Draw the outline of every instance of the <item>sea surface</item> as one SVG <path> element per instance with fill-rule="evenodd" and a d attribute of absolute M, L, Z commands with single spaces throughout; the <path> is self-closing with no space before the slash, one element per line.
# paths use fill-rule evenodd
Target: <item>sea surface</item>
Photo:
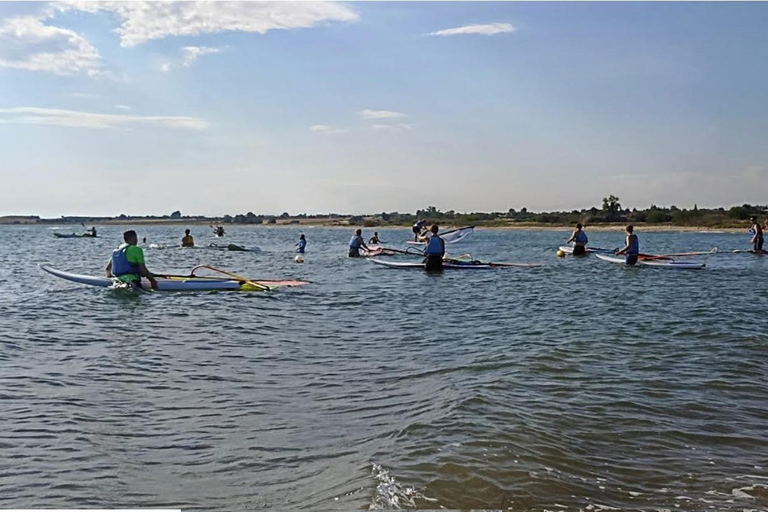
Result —
<path fill-rule="evenodd" d="M 230 227 L 225 239 L 214 239 L 209 228 L 190 225 L 198 244 L 233 242 L 263 248 L 259 254 L 176 248 L 185 226 L 115 226 L 101 227 L 99 239 L 55 239 L 51 227 L 0 226 L 0 508 L 123 508 L 363 510 L 369 509 L 654 510 L 767 510 L 768 501 L 768 257 L 728 252 L 748 247 L 747 233 L 638 233 L 644 253 L 719 249 L 720 253 L 693 258 L 708 263 L 702 272 L 626 267 L 588 258 L 557 258 L 555 252 L 570 232 L 477 230 L 461 243 L 448 246 L 450 254 L 470 253 L 475 259 L 545 264 L 542 268 L 450 271 L 439 274 L 385 268 L 346 255 L 349 229 L 282 227 Z M 203 262 L 254 278 L 297 278 L 312 281 L 307 287 L 267 293 L 212 292 L 179 294 L 145 293 L 89 287 L 60 280 L 39 270 L 40 263 L 75 272 L 101 276 L 108 258 L 128 227 L 162 248 L 146 248 L 148 267 L 157 272 L 185 272 Z M 590 232 L 591 245 L 612 248 L 622 245 L 623 234 L 618 232 Z M 385 245 L 403 248 L 409 229 L 380 229 Z M 302 231 L 309 241 L 305 264 L 294 263 L 293 247 Z"/>

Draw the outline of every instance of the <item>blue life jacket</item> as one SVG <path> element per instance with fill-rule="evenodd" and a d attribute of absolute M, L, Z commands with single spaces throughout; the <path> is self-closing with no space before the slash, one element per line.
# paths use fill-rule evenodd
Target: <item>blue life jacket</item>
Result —
<path fill-rule="evenodd" d="M 574 241 L 577 244 L 581 245 L 585 245 L 588 243 L 588 239 L 586 233 L 583 231 L 579 231 L 579 232 Z"/>
<path fill-rule="evenodd" d="M 626 254 L 633 255 L 638 255 L 639 253 L 639 240 L 636 235 L 630 235 L 629 248 L 629 249 Z"/>
<path fill-rule="evenodd" d="M 359 244 L 358 237 L 357 235 L 353 235 L 349 243 L 349 249 L 359 249 L 360 245 Z"/>
<path fill-rule="evenodd" d="M 306 240 L 300 240 L 298 243 L 298 247 L 297 252 L 299 253 L 303 253 L 305 252 L 306 242 L 307 244 Z"/>
<path fill-rule="evenodd" d="M 113 251 L 112 256 L 112 274 L 117 277 L 134 274 L 140 277 L 141 273 L 139 265 L 128 261 L 126 254 L 126 249 L 131 246 L 127 245 L 127 244 Z"/>
<path fill-rule="evenodd" d="M 430 238 L 424 251 L 424 254 L 429 255 L 436 255 L 441 256 L 443 252 L 443 248 L 442 246 L 440 237 L 436 235 L 432 235 Z"/>

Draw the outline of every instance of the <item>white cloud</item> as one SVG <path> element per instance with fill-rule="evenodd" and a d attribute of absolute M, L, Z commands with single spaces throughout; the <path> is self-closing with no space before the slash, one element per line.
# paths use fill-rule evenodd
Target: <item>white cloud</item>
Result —
<path fill-rule="evenodd" d="M 161 63 L 159 67 L 159 70 L 164 73 L 170 72 L 171 68 L 171 63 L 167 62 L 163 62 L 165 63 Z"/>
<path fill-rule="evenodd" d="M 49 72 L 61 75 L 83 72 L 91 76 L 108 76 L 102 69 L 101 58 L 97 50 L 86 38 L 72 30 L 45 24 L 46 15 L 36 16 L 27 16 L 5 19 L 0 24 L 0 67 L 24 70 Z"/>
<path fill-rule="evenodd" d="M 379 110 L 378 111 L 374 110 L 366 109 L 359 112 L 359 114 L 362 119 L 369 120 L 394 119 L 401 118 L 406 116 L 406 114 L 398 112 L 393 111 Z"/>
<path fill-rule="evenodd" d="M 503 33 L 512 33 L 515 29 L 510 23 L 492 23 L 490 24 L 477 24 L 441 30 L 427 34 L 433 36 L 446 36 L 471 34 L 488 35 L 488 36 Z"/>
<path fill-rule="evenodd" d="M 129 111 L 133 110 L 132 107 L 126 105 L 120 104 L 118 104 L 113 107 L 120 110 Z"/>
<path fill-rule="evenodd" d="M 69 110 L 32 107 L 18 107 L 14 108 L 0 108 L 0 123 L 13 124 L 27 124 L 99 129 L 125 127 L 140 125 L 147 125 L 178 129 L 203 130 L 208 129 L 209 123 L 202 119 L 193 117 L 175 116 L 147 116 L 95 113 Z"/>
<path fill-rule="evenodd" d="M 328 134 L 334 134 L 345 133 L 349 130 L 338 128 L 334 128 L 328 125 L 317 124 L 319 125 L 314 125 L 309 128 L 310 131 L 319 133 Z"/>
<path fill-rule="evenodd" d="M 207 47 L 187 46 L 182 48 L 183 57 L 182 58 L 182 66 L 189 67 L 196 60 L 200 57 L 206 55 L 218 53 L 222 52 L 226 48 L 222 47 Z"/>
<path fill-rule="evenodd" d="M 414 128 L 413 124 L 399 123 L 393 124 L 375 124 L 371 125 L 371 128 L 376 129 L 398 131 L 402 131 L 413 130 Z"/>
<path fill-rule="evenodd" d="M 59 11 L 76 10 L 90 12 L 106 11 L 114 14 L 121 22 L 116 32 L 120 34 L 122 46 L 128 47 L 171 36 L 190 36 L 231 31 L 253 32 L 263 34 L 270 30 L 285 30 L 311 27 L 319 23 L 328 21 L 353 22 L 360 18 L 353 10 L 339 2 L 263 2 L 191 1 L 179 2 L 157 1 L 106 1 L 102 2 L 69 0 L 56 4 Z"/>

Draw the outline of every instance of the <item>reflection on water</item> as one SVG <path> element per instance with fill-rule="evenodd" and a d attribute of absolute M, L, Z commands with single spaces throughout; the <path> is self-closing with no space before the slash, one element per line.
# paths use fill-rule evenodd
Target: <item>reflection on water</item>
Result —
<path fill-rule="evenodd" d="M 184 228 L 139 227 L 140 235 L 167 248 L 146 250 L 149 268 L 177 274 L 203 262 L 255 278 L 298 278 L 313 281 L 309 287 L 272 293 L 137 294 L 65 283 L 39 271 L 37 263 L 99 276 L 122 228 L 105 226 L 101 239 L 54 239 L 47 228 L 0 228 L 0 394 L 0 505 L 7 507 L 117 507 L 377 509 L 388 508 L 510 508 L 516 510 L 638 509 L 735 510 L 768 508 L 768 430 L 766 259 L 746 254 L 704 256 L 708 269 L 694 272 L 623 268 L 590 258 L 555 258 L 554 251 L 569 233 L 478 231 L 450 250 L 485 260 L 547 263 L 544 268 L 446 272 L 441 275 L 383 268 L 346 257 L 347 230 L 307 228 L 307 263 L 298 266 L 292 259 L 299 228 L 231 228 L 227 241 L 262 248 L 261 254 L 173 248 Z M 640 233 L 644 249 L 656 252 L 741 248 L 746 237 L 725 233 L 688 234 Z M 622 241 L 620 233 L 590 233 L 594 245 L 613 247 Z M 378 230 L 385 240 L 407 240 L 408 230 Z M 210 242 L 208 229 L 199 228 L 198 243 Z"/>

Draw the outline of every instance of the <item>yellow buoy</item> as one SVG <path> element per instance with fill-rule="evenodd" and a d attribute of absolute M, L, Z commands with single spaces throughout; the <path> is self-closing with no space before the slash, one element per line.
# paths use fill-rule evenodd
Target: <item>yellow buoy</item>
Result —
<path fill-rule="evenodd" d="M 557 253 L 557 257 L 565 257 L 565 252 L 561 250 L 558 250 Z"/>

